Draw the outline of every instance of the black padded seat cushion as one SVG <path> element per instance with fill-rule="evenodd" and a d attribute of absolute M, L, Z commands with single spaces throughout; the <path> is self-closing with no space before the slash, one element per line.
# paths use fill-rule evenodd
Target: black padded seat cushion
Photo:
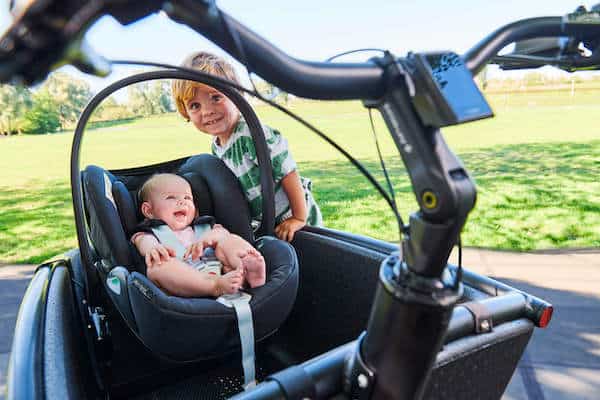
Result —
<path fill-rule="evenodd" d="M 156 287 L 143 275 L 135 272 L 129 275 L 128 284 L 129 295 L 140 335 L 147 346 L 156 352 L 176 361 L 195 360 L 215 357 L 240 348 L 235 312 L 211 298 L 182 298 L 168 295 Z M 298 266 L 295 251 L 288 243 L 269 237 L 265 237 L 258 240 L 258 248 L 265 258 L 267 265 L 268 280 L 265 285 L 247 291 L 253 295 L 250 304 L 252 310 L 255 340 L 260 341 L 274 332 L 290 313 L 294 303 L 298 285 Z"/>
<path fill-rule="evenodd" d="M 178 168 L 177 173 L 186 178 L 192 187 L 197 209 L 200 215 L 210 215 L 215 217 L 216 222 L 222 225 L 230 231 L 240 236 L 249 242 L 254 244 L 254 238 L 251 226 L 251 216 L 248 203 L 235 176 L 225 165 L 222 161 L 215 157 L 206 154 L 198 156 L 191 157 L 182 165 Z"/>
<path fill-rule="evenodd" d="M 135 251 L 130 244 L 121 219 L 126 221 L 133 220 L 137 221 L 136 215 L 130 212 L 135 210 L 131 196 L 127 197 L 122 193 L 123 185 L 114 175 L 97 166 L 88 166 L 82 174 L 84 196 L 89 233 L 93 246 L 101 258 L 113 266 L 120 265 L 125 266 L 129 269 L 134 267 Z M 117 206 L 116 197 L 121 201 L 121 205 Z M 115 186 L 118 194 L 114 195 Z"/>

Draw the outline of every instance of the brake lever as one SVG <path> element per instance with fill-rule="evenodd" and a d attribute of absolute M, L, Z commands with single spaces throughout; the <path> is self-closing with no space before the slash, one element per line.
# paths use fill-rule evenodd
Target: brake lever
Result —
<path fill-rule="evenodd" d="M 68 47 L 63 60 L 63 65 L 70 64 L 80 70 L 81 72 L 101 77 L 107 76 L 111 71 L 111 63 L 101 55 L 95 52 L 85 39 L 81 39 L 75 41 Z"/>

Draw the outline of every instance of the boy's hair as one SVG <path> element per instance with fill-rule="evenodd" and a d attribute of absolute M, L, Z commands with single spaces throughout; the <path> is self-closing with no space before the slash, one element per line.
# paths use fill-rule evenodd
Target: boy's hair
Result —
<path fill-rule="evenodd" d="M 140 203 L 147 201 L 151 192 L 155 189 L 157 183 L 161 178 L 165 178 L 169 177 L 171 178 L 175 177 L 183 180 L 187 182 L 187 180 L 181 176 L 176 174 L 168 173 L 155 173 L 147 179 L 141 187 L 138 192 L 138 199 Z"/>
<path fill-rule="evenodd" d="M 239 85 L 239 80 L 233 66 L 224 59 L 218 56 L 208 52 L 200 51 L 191 54 L 185 59 L 181 66 L 187 68 L 196 70 L 223 78 L 233 82 Z M 172 84 L 172 92 L 176 106 L 179 112 L 188 122 L 190 118 L 185 107 L 185 103 L 195 96 L 195 89 L 200 85 L 198 82 L 185 80 L 174 80 Z"/>

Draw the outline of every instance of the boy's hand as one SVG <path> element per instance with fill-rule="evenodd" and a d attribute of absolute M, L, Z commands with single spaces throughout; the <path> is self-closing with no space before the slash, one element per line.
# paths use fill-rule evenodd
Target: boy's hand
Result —
<path fill-rule="evenodd" d="M 157 242 L 146 254 L 145 259 L 146 264 L 149 268 L 160 265 L 164 262 L 168 261 L 171 257 L 175 257 L 176 253 L 174 249 L 165 246 Z"/>
<path fill-rule="evenodd" d="M 292 241 L 296 232 L 301 229 L 306 225 L 305 221 L 293 217 L 285 220 L 281 223 L 275 228 L 275 232 L 276 236 L 282 240 L 286 240 L 288 242 Z"/>

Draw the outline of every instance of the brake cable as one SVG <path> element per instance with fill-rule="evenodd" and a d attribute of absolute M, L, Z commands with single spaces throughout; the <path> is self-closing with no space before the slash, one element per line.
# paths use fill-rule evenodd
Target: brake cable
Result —
<path fill-rule="evenodd" d="M 352 54 L 360 52 L 375 51 L 385 54 L 386 50 L 377 48 L 363 48 L 359 49 L 356 49 L 339 53 L 330 57 L 325 60 L 325 62 L 330 62 L 337 58 L 338 58 L 345 55 Z"/>
<path fill-rule="evenodd" d="M 381 152 L 372 114 L 372 109 L 368 107 L 368 112 L 371 128 L 373 134 L 378 155 L 380 163 L 389 191 L 391 198 L 391 202 L 390 206 L 396 218 L 399 230 L 400 238 L 401 239 L 402 234 L 408 234 L 408 228 L 404 223 L 401 216 L 398 211 L 397 206 L 397 202 L 392 184 Z M 362 52 L 370 52 L 374 51 L 383 53 L 385 57 L 389 52 L 383 49 L 375 48 L 361 48 L 343 52 L 332 56 L 325 60 L 325 62 L 330 62 L 337 58 L 350 54 Z"/>
<path fill-rule="evenodd" d="M 400 214 L 397 208 L 397 202 L 395 194 L 392 183 L 387 170 L 384 160 L 380 147 L 372 115 L 372 109 L 368 107 L 368 113 L 371 127 L 374 138 L 377 151 L 380 163 L 385 179 L 387 183 L 392 202 L 391 207 L 397 221 L 400 235 L 404 234 L 408 234 L 408 227 L 404 223 Z"/>

